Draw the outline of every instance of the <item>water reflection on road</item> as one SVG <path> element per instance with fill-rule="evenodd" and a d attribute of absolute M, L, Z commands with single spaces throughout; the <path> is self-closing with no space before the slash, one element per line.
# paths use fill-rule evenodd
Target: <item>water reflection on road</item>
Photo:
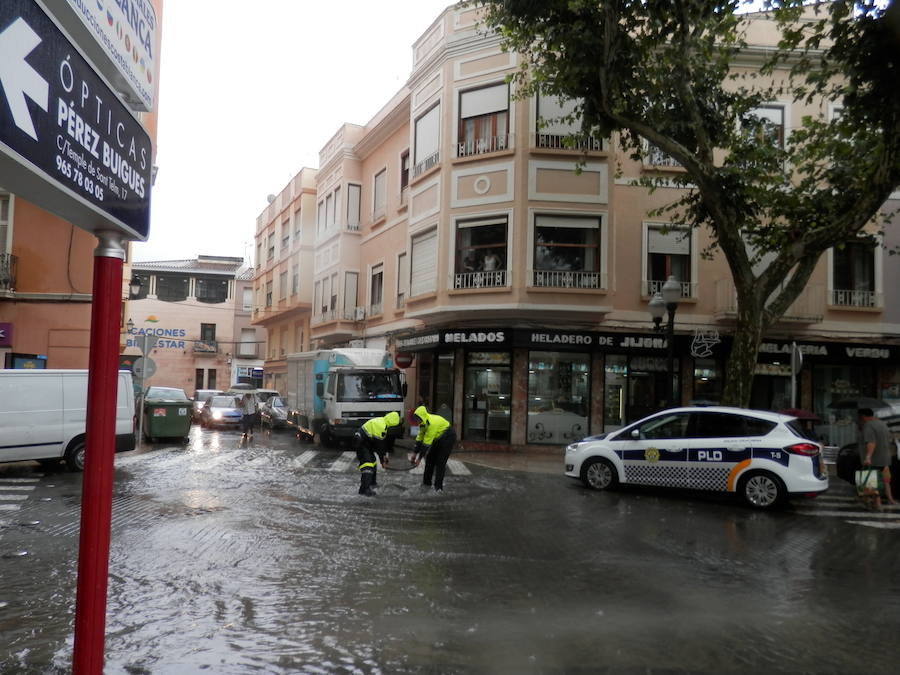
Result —
<path fill-rule="evenodd" d="M 299 460 L 313 446 L 298 446 L 286 435 L 240 447 L 235 434 L 193 430 L 191 444 L 118 458 L 108 608 L 107 673 L 519 672 L 554 672 L 566 669 L 656 670 L 716 673 L 758 671 L 858 672 L 894 672 L 900 615 L 895 534 L 785 513 L 757 514 L 720 499 L 631 491 L 614 494 L 590 493 L 559 475 L 507 472 L 471 466 L 472 475 L 449 475 L 442 495 L 421 488 L 415 473 L 379 471 L 379 497 L 358 497 L 356 472 L 331 470 L 341 451 L 324 452 Z M 57 515 L 18 540 L 32 544 L 27 563 L 0 559 L 0 571 L 16 590 L 0 597 L 0 630 L 10 630 L 12 648 L 0 652 L 0 672 L 44 666 L 34 672 L 65 672 L 70 659 L 77 507 L 65 499 L 78 484 L 62 473 Z M 3 543 L 13 534 L 11 525 L 0 534 Z M 854 649 L 847 650 L 845 636 L 853 636 Z"/>

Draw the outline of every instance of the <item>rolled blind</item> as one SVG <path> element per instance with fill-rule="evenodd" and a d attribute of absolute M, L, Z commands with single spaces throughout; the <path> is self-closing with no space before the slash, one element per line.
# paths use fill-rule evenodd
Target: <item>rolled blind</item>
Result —
<path fill-rule="evenodd" d="M 465 92 L 461 96 L 460 115 L 462 119 L 508 110 L 508 86 L 505 82 L 501 84 Z"/>
<path fill-rule="evenodd" d="M 413 238 L 412 243 L 412 252 L 410 290 L 410 295 L 413 296 L 436 291 L 437 265 L 437 237 L 436 230 Z"/>
<path fill-rule="evenodd" d="M 669 229 L 665 235 L 660 228 L 650 228 L 648 231 L 648 252 L 653 253 L 677 255 L 690 255 L 690 231 L 675 229 Z"/>

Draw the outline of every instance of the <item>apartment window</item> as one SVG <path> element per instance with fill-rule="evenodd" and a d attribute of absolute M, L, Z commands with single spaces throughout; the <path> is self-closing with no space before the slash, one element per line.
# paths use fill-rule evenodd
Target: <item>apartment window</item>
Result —
<path fill-rule="evenodd" d="M 295 338 L 295 342 L 294 349 L 295 352 L 303 352 L 304 332 L 302 327 L 296 324 L 294 334 Z"/>
<path fill-rule="evenodd" d="M 333 313 L 336 309 L 337 305 L 338 283 L 338 277 L 337 273 L 333 273 L 331 277 L 331 286 L 330 305 L 330 309 Z"/>
<path fill-rule="evenodd" d="M 281 230 L 281 250 L 282 254 L 286 253 L 290 247 L 290 220 L 286 220 L 282 223 Z"/>
<path fill-rule="evenodd" d="M 508 85 L 503 83 L 460 93 L 460 116 L 458 134 L 457 156 L 461 157 L 504 149 L 508 147 L 509 105 Z"/>
<path fill-rule="evenodd" d="M 544 214 L 535 216 L 534 224 L 533 253 L 534 268 L 532 282 L 534 286 L 555 288 L 604 288 L 601 273 L 601 219 L 597 216 L 572 216 Z"/>
<path fill-rule="evenodd" d="M 386 215 L 386 168 L 375 175 L 373 185 L 373 221 L 377 221 Z"/>
<path fill-rule="evenodd" d="M 335 221 L 335 211 L 334 194 L 327 194 L 325 202 L 325 215 L 326 227 L 331 227 Z"/>
<path fill-rule="evenodd" d="M 411 255 L 410 264 L 411 268 L 410 285 L 410 297 L 436 291 L 437 245 L 437 230 L 431 231 L 412 237 L 411 244 Z"/>
<path fill-rule="evenodd" d="M 405 151 L 401 156 L 400 165 L 400 186 L 401 192 L 407 188 L 409 183 L 409 178 L 410 162 L 409 151 Z"/>
<path fill-rule="evenodd" d="M 216 341 L 216 324 L 206 323 L 200 323 L 200 341 Z"/>
<path fill-rule="evenodd" d="M 409 288 L 409 262 L 407 254 L 405 252 L 398 255 L 397 262 L 397 301 L 396 305 L 398 309 L 404 307 Z"/>
<path fill-rule="evenodd" d="M 10 211 L 11 199 L 9 193 L 0 193 L 0 254 L 4 254 L 10 252 L 9 242 L 10 226 Z"/>
<path fill-rule="evenodd" d="M 662 291 L 662 286 L 671 275 L 681 284 L 681 297 L 692 297 L 691 258 L 691 233 L 689 229 L 662 224 L 649 224 L 646 229 L 646 273 L 643 295 L 650 296 Z"/>
<path fill-rule="evenodd" d="M 754 117 L 743 121 L 743 125 L 746 132 L 755 134 L 759 141 L 768 143 L 778 149 L 783 149 L 785 140 L 785 110 L 783 106 L 777 105 L 766 105 L 755 108 L 749 112 Z"/>
<path fill-rule="evenodd" d="M 273 281 L 267 281 L 265 288 L 265 307 L 271 307 L 273 302 Z"/>
<path fill-rule="evenodd" d="M 252 310 L 252 289 L 246 286 L 242 291 L 242 311 L 248 312 Z"/>
<path fill-rule="evenodd" d="M 197 300 L 204 303 L 221 303 L 227 301 L 228 280 L 226 279 L 207 277 L 198 277 L 195 281 L 195 292 Z"/>
<path fill-rule="evenodd" d="M 273 260 L 275 253 L 275 234 L 271 232 L 268 236 L 267 260 Z"/>
<path fill-rule="evenodd" d="M 359 230 L 361 209 L 361 186 L 357 184 L 348 184 L 347 224 L 349 229 L 354 231 Z"/>
<path fill-rule="evenodd" d="M 288 274 L 286 270 L 279 273 L 279 286 L 280 300 L 286 300 L 288 293 Z"/>
<path fill-rule="evenodd" d="M 257 244 L 256 257 L 257 265 L 260 265 L 262 262 L 262 248 L 263 244 L 262 241 L 258 241 Z"/>
<path fill-rule="evenodd" d="M 334 206 L 334 213 L 333 217 L 329 219 L 329 226 L 331 227 L 340 224 L 341 192 L 341 188 L 337 187 L 333 192 Z"/>
<path fill-rule="evenodd" d="M 602 142 L 592 137 L 585 139 L 576 139 L 572 136 L 581 132 L 581 120 L 571 119 L 575 114 L 579 99 L 562 99 L 554 95 L 539 94 L 536 99 L 535 146 L 541 148 L 549 148 L 589 150 L 598 151 L 602 149 Z"/>
<path fill-rule="evenodd" d="M 318 203 L 317 218 L 317 234 L 321 233 L 325 229 L 326 225 L 326 204 L 324 199 Z"/>
<path fill-rule="evenodd" d="M 876 254 L 876 245 L 873 241 L 861 240 L 846 243 L 842 248 L 833 248 L 833 271 L 832 304 L 853 307 L 875 307 L 879 306 L 876 290 L 875 258 Z"/>
<path fill-rule="evenodd" d="M 317 281 L 314 284 L 313 312 L 313 315 L 317 313 L 321 307 L 322 287 L 321 282 Z"/>
<path fill-rule="evenodd" d="M 294 212 L 293 216 L 294 246 L 298 246 L 300 244 L 301 228 L 301 210 L 297 208 Z"/>
<path fill-rule="evenodd" d="M 288 342 L 288 337 L 287 328 L 282 328 L 280 332 L 279 357 L 284 357 L 286 353 Z"/>
<path fill-rule="evenodd" d="M 189 280 L 187 276 L 162 274 L 157 276 L 157 296 L 159 300 L 174 302 L 186 300 L 188 296 Z"/>
<path fill-rule="evenodd" d="M 646 142 L 644 147 L 646 148 L 642 162 L 646 165 L 657 167 L 680 167 L 679 162 L 667 153 L 652 143 Z"/>
<path fill-rule="evenodd" d="M 370 315 L 377 315 L 382 313 L 383 309 L 383 264 L 378 264 L 372 267 L 370 285 Z"/>
<path fill-rule="evenodd" d="M 238 355 L 240 357 L 246 357 L 255 358 L 257 354 L 256 335 L 254 328 L 242 328 L 241 331 Z"/>
<path fill-rule="evenodd" d="M 356 319 L 355 312 L 357 306 L 358 272 L 345 272 L 344 297 L 344 306 L 345 318 L 350 319 Z"/>
<path fill-rule="evenodd" d="M 197 368 L 195 371 L 195 391 L 205 389 L 204 382 L 205 369 Z"/>
<path fill-rule="evenodd" d="M 292 295 L 296 295 L 299 291 L 299 265 L 294 265 L 292 269 L 291 292 Z"/>
<path fill-rule="evenodd" d="M 436 105 L 415 120 L 414 141 L 414 158 L 413 177 L 417 177 L 438 164 L 439 160 L 440 125 L 440 104 Z"/>
<path fill-rule="evenodd" d="M 328 313 L 328 306 L 331 295 L 331 277 L 324 277 L 322 284 L 322 293 L 321 312 L 323 315 Z"/>
<path fill-rule="evenodd" d="M 212 389 L 216 389 L 217 385 L 217 371 L 214 369 L 207 369 L 207 381 L 208 387 L 206 388 Z"/>
<path fill-rule="evenodd" d="M 507 282 L 507 218 L 503 217 L 483 220 L 459 221 L 456 226 L 456 253 L 454 283 L 454 288 L 504 287 Z"/>

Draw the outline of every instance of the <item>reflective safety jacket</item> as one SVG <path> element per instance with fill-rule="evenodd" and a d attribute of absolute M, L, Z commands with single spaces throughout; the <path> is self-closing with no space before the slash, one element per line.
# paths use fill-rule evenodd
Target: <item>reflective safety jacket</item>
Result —
<path fill-rule="evenodd" d="M 422 443 L 428 449 L 436 439 L 444 433 L 451 425 L 449 421 L 438 415 L 427 412 L 425 406 L 420 406 L 414 411 L 414 415 L 420 420 L 419 431 L 416 437 L 416 443 Z"/>
<path fill-rule="evenodd" d="M 397 426 L 400 422 L 399 412 L 391 411 L 383 417 L 379 417 L 373 418 L 364 423 L 361 428 L 366 435 L 373 440 L 380 441 L 384 440 L 387 436 L 389 427 Z"/>

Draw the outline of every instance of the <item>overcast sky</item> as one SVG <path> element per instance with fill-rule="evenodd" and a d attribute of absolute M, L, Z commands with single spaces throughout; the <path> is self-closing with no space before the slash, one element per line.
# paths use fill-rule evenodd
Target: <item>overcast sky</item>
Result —
<path fill-rule="evenodd" d="M 163 11 L 157 154 L 158 176 L 151 196 L 151 228 L 148 242 L 134 244 L 135 261 L 187 259 L 203 254 L 252 258 L 256 216 L 267 206 L 266 195 L 280 192 L 303 166 L 317 168 L 319 151 L 344 122 L 364 125 L 400 88 L 411 75 L 412 45 L 453 0 L 392 0 L 386 4 L 364 0 L 257 0 L 251 4 L 225 3 L 220 0 L 166 0 Z"/>

